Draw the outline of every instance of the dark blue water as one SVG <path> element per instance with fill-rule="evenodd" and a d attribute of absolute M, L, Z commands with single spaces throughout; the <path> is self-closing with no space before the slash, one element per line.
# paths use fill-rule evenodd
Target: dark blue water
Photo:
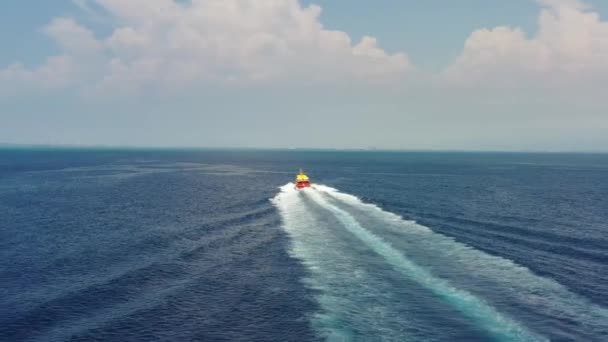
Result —
<path fill-rule="evenodd" d="M 371 341 L 608 341 L 608 155 L 562 154 L 433 153 L 159 150 L 13 150 L 0 150 L 0 341 L 311 341 L 316 340 Z M 306 169 L 318 187 L 298 192 L 288 185 L 300 166 Z"/>

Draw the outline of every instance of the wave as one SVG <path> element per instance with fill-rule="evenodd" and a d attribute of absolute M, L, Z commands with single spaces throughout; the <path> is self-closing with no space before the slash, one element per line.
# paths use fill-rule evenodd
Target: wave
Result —
<path fill-rule="evenodd" d="M 331 282 L 324 281 L 325 273 L 333 270 L 327 266 L 335 261 L 329 258 L 351 253 L 350 249 L 363 247 L 378 256 L 410 286 L 417 286 L 428 292 L 495 340 L 512 341 L 543 341 L 549 338 L 565 339 L 574 336 L 592 339 L 605 333 L 608 328 L 608 313 L 604 308 L 594 305 L 553 280 L 541 277 L 507 259 L 493 256 L 455 241 L 424 226 L 363 202 L 359 198 L 322 185 L 300 192 L 293 190 L 293 185 L 287 184 L 273 200 L 282 215 L 284 226 L 290 235 L 293 243 L 292 253 L 311 269 L 310 285 L 331 294 L 336 291 L 332 286 L 345 286 L 335 279 Z M 331 301 L 325 305 L 321 294 L 321 306 L 325 311 L 325 321 L 317 319 L 314 323 L 326 336 L 349 334 L 337 331 L 349 324 L 343 320 L 328 319 L 343 316 Z M 360 271 L 376 276 L 380 273 L 376 265 L 366 265 L 354 255 L 350 263 L 358 263 Z M 361 296 L 394 295 L 395 287 L 387 286 L 384 293 L 373 291 Z M 335 253 L 320 253 L 316 243 L 335 249 Z M 436 322 L 426 322 L 427 334 L 437 327 Z M 395 303 L 388 303 L 384 310 L 398 310 Z M 353 297 L 343 296 L 339 300 L 358 300 Z M 349 234 L 337 237 L 337 229 Z M 340 307 L 348 309 L 348 304 L 342 303 Z M 420 301 L 410 297 L 406 301 Z"/>
<path fill-rule="evenodd" d="M 84 262 L 77 256 L 87 251 L 75 250 L 65 256 L 58 256 L 39 268 L 40 278 L 55 271 L 53 282 L 29 289 L 23 289 L 15 295 L 2 299 L 9 309 L 0 311 L 0 319 L 3 325 L 0 329 L 0 341 L 31 340 L 79 340 L 79 335 L 94 333 L 96 329 L 112 329 L 114 324 L 121 325 L 123 320 L 136 320 L 150 312 L 161 310 L 168 300 L 175 301 L 198 291 L 200 296 L 225 297 L 226 279 L 233 272 L 243 277 L 249 271 L 244 269 L 251 258 L 260 262 L 261 256 L 271 246 L 281 246 L 280 240 L 283 236 L 275 209 L 266 199 L 266 205 L 236 214 L 223 215 L 211 220 L 191 223 L 185 228 L 160 232 L 148 231 L 131 239 L 116 240 L 117 252 L 109 257 L 112 262 L 105 261 L 103 269 L 88 273 L 74 272 L 74 264 Z M 182 309 L 176 308 L 167 315 L 178 315 Z M 101 339 L 93 334 L 91 338 L 84 338 L 80 340 Z M 231 309 L 218 306 L 217 311 Z M 233 285 L 233 291 L 238 291 L 239 285 Z M 260 269 L 253 267 L 256 272 L 261 273 Z M 218 285 L 212 291 L 207 288 Z M 22 299 L 27 298 L 32 305 Z M 192 310 L 190 306 L 182 310 Z"/>
<path fill-rule="evenodd" d="M 505 224 L 493 221 L 483 220 L 474 220 L 460 217 L 431 214 L 425 214 L 425 218 L 459 229 L 473 229 L 480 226 L 484 227 L 488 234 L 495 234 L 499 237 L 518 239 L 535 243 L 549 250 L 552 248 L 564 248 L 568 249 L 574 253 L 579 253 L 583 256 L 592 260 L 599 258 L 606 258 L 606 245 L 608 241 L 600 236 L 583 238 L 561 233 L 540 230 L 537 228 L 526 228 L 513 224 Z"/>

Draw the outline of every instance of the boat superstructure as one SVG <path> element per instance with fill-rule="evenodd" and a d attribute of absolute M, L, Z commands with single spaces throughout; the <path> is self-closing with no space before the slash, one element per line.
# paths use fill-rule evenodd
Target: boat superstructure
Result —
<path fill-rule="evenodd" d="M 295 180 L 295 186 L 297 189 L 301 189 L 306 188 L 311 186 L 310 180 L 308 176 L 304 173 L 302 169 L 300 169 L 300 171 Z"/>

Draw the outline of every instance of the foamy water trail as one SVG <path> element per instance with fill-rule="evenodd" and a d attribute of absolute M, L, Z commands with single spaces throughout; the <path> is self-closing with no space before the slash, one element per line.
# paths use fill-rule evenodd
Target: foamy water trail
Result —
<path fill-rule="evenodd" d="M 545 339 L 530 333 L 522 325 L 503 315 L 479 298 L 463 290 L 455 288 L 446 281 L 435 276 L 430 272 L 407 259 L 402 253 L 394 248 L 388 243 L 360 225 L 356 219 L 346 211 L 339 208 L 329 203 L 317 192 L 313 191 L 309 194 L 319 205 L 331 211 L 342 222 L 344 227 L 386 260 L 390 264 L 408 278 L 413 280 L 453 305 L 465 315 L 474 320 L 497 339 L 503 341 L 540 341 Z"/>
<path fill-rule="evenodd" d="M 445 340 L 459 337 L 432 334 L 433 325 L 441 322 L 419 322 L 416 316 L 426 306 L 432 306 L 432 300 L 419 300 L 425 293 L 415 290 L 417 285 L 445 305 L 454 310 L 443 314 L 448 317 L 460 316 L 483 331 L 489 339 L 504 341 L 544 341 L 549 339 L 544 336 L 546 325 L 552 326 L 553 337 L 560 339 L 588 337 L 591 341 L 607 332 L 608 318 L 606 310 L 572 293 L 555 281 L 535 275 L 526 268 L 467 246 L 418 224 L 361 201 L 357 197 L 323 186 L 298 192 L 288 183 L 273 200 L 282 215 L 285 228 L 292 238 L 292 254 L 303 262 L 311 272 L 307 282 L 310 287 L 319 290 L 318 300 L 322 310 L 313 320 L 313 326 L 331 340 L 364 340 L 366 336 L 381 336 L 383 340 Z M 415 289 L 405 295 L 395 293 L 401 286 L 380 280 L 392 270 L 400 275 L 403 289 Z M 375 303 L 374 311 L 359 310 L 370 303 Z M 376 263 L 369 253 L 376 255 L 385 268 Z M 560 327 L 563 321 L 573 322 L 571 327 Z M 404 306 L 411 309 L 407 313 L 399 312 Z M 425 330 L 431 330 L 431 335 L 419 334 Z"/>
<path fill-rule="evenodd" d="M 364 276 L 366 272 L 380 272 L 373 265 L 371 270 L 345 257 L 356 242 L 380 256 L 385 263 L 401 274 L 405 281 L 412 281 L 427 289 L 485 330 L 494 340 L 507 341 L 544 341 L 544 338 L 530 332 L 523 326 L 498 312 L 482 300 L 467 292 L 453 287 L 446 281 L 435 276 L 430 272 L 412 262 L 389 244 L 363 227 L 347 212 L 331 204 L 317 191 L 313 189 L 298 193 L 292 189 L 291 185 L 286 185 L 274 200 L 282 214 L 286 230 L 290 233 L 293 241 L 293 254 L 300 259 L 311 270 L 312 276 L 308 281 L 311 286 L 322 292 L 318 299 L 324 311 L 314 319 L 313 324 L 318 329 L 324 332 L 328 339 L 351 340 L 354 334 L 342 328 L 349 326 L 345 320 L 359 319 L 355 308 L 362 303 L 348 303 L 359 299 L 351 293 L 343 293 L 345 286 L 344 281 L 351 277 L 342 271 L 344 279 L 330 279 L 339 275 L 338 269 L 347 269 Z M 304 196 L 335 217 L 341 229 L 348 231 L 356 238 L 347 245 L 340 246 L 339 241 L 326 241 L 325 250 L 317 248 L 324 245 L 323 238 L 336 239 L 327 233 L 339 227 L 330 227 L 325 231 L 313 227 L 328 224 L 327 220 L 318 220 L 307 211 L 312 208 L 304 206 Z M 421 338 L 409 337 L 404 329 L 397 329 L 390 331 L 390 327 L 383 327 L 382 337 L 387 340 L 415 340 Z M 388 296 L 392 290 L 386 287 L 385 292 L 377 291 L 376 286 L 370 286 L 366 289 L 358 289 L 360 298 L 367 298 L 367 303 L 373 303 L 369 296 Z M 384 306 L 381 302 L 378 308 L 390 311 L 394 309 L 395 304 L 389 301 Z M 382 321 L 372 322 L 364 317 L 362 324 L 385 325 Z M 365 280 L 351 284 L 356 287 Z M 376 337 L 381 332 L 373 331 Z M 335 262 L 342 265 L 335 268 Z M 409 322 L 398 322 L 402 325 Z"/>
<path fill-rule="evenodd" d="M 528 269 L 516 264 L 510 260 L 494 256 L 457 242 L 449 237 L 434 232 L 429 228 L 404 219 L 397 215 L 383 210 L 375 205 L 365 203 L 355 196 L 339 192 L 335 189 L 321 185 L 316 188 L 318 195 L 324 195 L 327 201 L 358 217 L 363 217 L 379 233 L 385 232 L 389 235 L 400 237 L 392 243 L 399 249 L 408 251 L 444 273 L 455 274 L 466 282 L 468 287 L 477 286 L 476 291 L 496 298 L 497 305 L 502 298 L 506 308 L 512 307 L 516 304 L 527 312 L 526 323 L 540 327 L 549 324 L 562 327 L 554 330 L 562 332 L 562 338 L 570 338 L 574 336 L 593 340 L 602 335 L 608 341 L 608 310 L 572 292 L 554 280 L 536 275 Z M 562 322 L 571 322 L 567 328 Z M 456 268 L 460 272 L 452 272 Z"/>
<path fill-rule="evenodd" d="M 349 249 L 350 242 L 334 234 L 323 221 L 310 213 L 310 208 L 303 201 L 301 194 L 294 190 L 292 185 L 286 185 L 273 201 L 280 211 L 283 218 L 285 228 L 292 239 L 291 254 L 302 261 L 311 274 L 305 281 L 308 286 L 318 292 L 316 298 L 322 310 L 311 319 L 313 328 L 329 341 L 351 341 L 363 336 L 382 336 L 385 341 L 400 341 L 417 340 L 408 337 L 408 333 L 399 328 L 403 324 L 398 313 L 387 310 L 387 303 L 393 301 L 385 283 L 368 277 L 368 271 L 357 257 L 342 252 Z M 374 293 L 377 300 L 371 304 L 365 297 Z"/>

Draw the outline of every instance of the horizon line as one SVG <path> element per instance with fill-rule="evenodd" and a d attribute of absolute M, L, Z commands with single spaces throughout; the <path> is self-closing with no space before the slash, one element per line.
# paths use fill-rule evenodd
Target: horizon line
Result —
<path fill-rule="evenodd" d="M 558 154 L 560 153 L 577 154 L 608 154 L 608 150 L 550 150 L 532 149 L 528 150 L 474 149 L 423 148 L 417 149 L 400 148 L 354 147 L 349 148 L 315 147 L 253 147 L 231 146 L 158 146 L 124 145 L 80 144 L 53 144 L 31 143 L 27 144 L 23 143 L 6 143 L 0 142 L 0 149 L 37 149 L 60 150 L 176 150 L 197 150 L 236 151 L 240 150 L 255 151 L 285 151 L 304 152 L 309 151 L 324 152 L 378 152 L 429 153 L 433 152 L 438 153 L 536 153 Z"/>

